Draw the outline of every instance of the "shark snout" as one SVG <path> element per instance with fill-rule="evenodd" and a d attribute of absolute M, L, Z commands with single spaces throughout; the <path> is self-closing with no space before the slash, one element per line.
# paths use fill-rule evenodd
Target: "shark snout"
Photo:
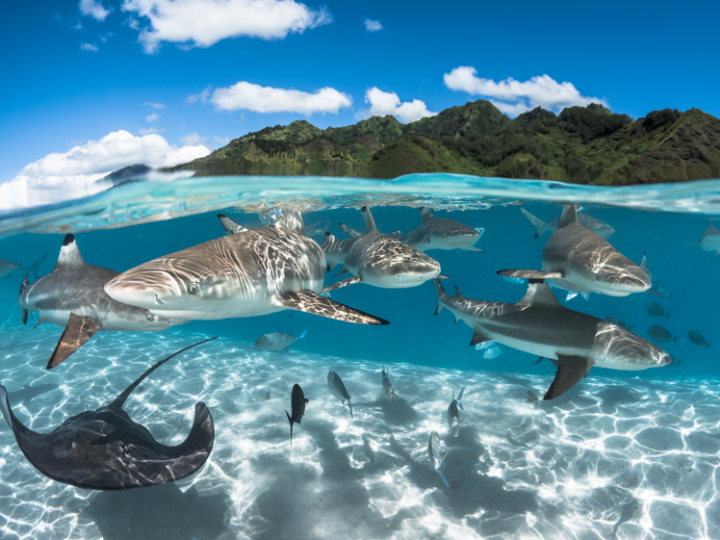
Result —
<path fill-rule="evenodd" d="M 172 286 L 171 276 L 167 275 L 163 272 L 136 272 L 131 270 L 116 277 L 106 284 L 104 288 L 106 294 L 116 301 L 150 310 L 159 308 L 164 305 L 177 295 L 176 287 Z"/>

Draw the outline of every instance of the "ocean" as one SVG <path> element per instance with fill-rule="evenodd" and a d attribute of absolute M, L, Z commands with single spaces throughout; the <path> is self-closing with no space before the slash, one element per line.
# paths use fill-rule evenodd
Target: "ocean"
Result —
<path fill-rule="evenodd" d="M 251 539 L 394 538 L 720 539 L 720 405 L 717 315 L 719 256 L 698 245 L 712 218 L 720 213 L 720 181 L 609 188 L 425 173 L 390 181 L 313 177 L 212 177 L 128 182 L 85 199 L 0 214 L 0 258 L 22 265 L 0 280 L 0 379 L 16 416 L 31 429 L 46 434 L 71 416 L 106 405 L 152 364 L 186 346 L 216 335 L 219 339 L 188 350 L 153 372 L 130 396 L 123 409 L 163 444 L 176 445 L 188 437 L 197 401 L 207 404 L 215 423 L 215 443 L 207 463 L 193 475 L 171 484 L 123 491 L 92 491 L 49 480 L 27 461 L 7 424 L 0 425 L 0 537 L 10 539 Z M 318 223 L 339 239 L 347 238 L 338 223 L 365 232 L 362 206 L 369 206 L 379 231 L 408 233 L 422 224 L 419 207 L 485 232 L 475 244 L 485 252 L 428 250 L 441 265 L 444 289 L 472 299 L 518 303 L 528 285 L 497 275 L 500 269 L 540 269 L 549 231 L 539 237 L 524 211 L 548 224 L 563 213 L 562 203 L 579 205 L 580 211 L 614 228 L 607 241 L 638 265 L 645 255 L 656 293 L 566 298 L 567 290 L 552 289 L 563 307 L 602 319 L 615 318 L 674 357 L 672 365 L 635 372 L 593 367 L 585 378 L 557 399 L 542 400 L 557 371 L 551 362 L 501 344 L 483 348 L 470 345 L 474 330 L 445 310 L 434 316 L 439 301 L 430 280 L 412 288 L 384 289 L 360 283 L 331 292 L 333 300 L 389 321 L 388 326 L 357 325 L 291 310 L 256 317 L 194 321 L 159 332 L 99 332 L 54 370 L 44 369 L 64 329 L 48 322 L 23 325 L 17 299 L 26 268 L 47 255 L 37 269 L 38 278 L 53 271 L 65 234 L 72 232 L 86 263 L 122 272 L 153 259 L 226 235 L 216 214 L 224 214 L 241 224 L 258 223 L 258 212 L 272 208 L 301 210 L 305 224 Z M 307 330 L 306 341 L 295 341 L 287 351 L 265 351 L 252 346 L 259 336 L 280 331 L 297 336 Z M 301 425 L 294 425 L 292 446 L 286 414 L 296 382 L 309 400 Z M 449 404 L 464 386 L 464 416 L 456 438 L 445 420 Z M 326 385 L 328 370 L 339 373 L 352 399 L 354 417 Z M 440 437 L 448 488 L 428 457 L 428 438 L 435 431 Z M 385 366 L 397 396 L 395 405 L 384 398 L 379 379 Z M 326 274 L 326 285 L 350 275 L 334 277 L 341 267 Z"/>

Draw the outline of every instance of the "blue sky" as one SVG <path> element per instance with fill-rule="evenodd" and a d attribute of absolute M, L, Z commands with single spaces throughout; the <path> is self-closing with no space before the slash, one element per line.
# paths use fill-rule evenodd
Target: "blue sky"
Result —
<path fill-rule="evenodd" d="M 477 99 L 491 99 L 511 115 L 539 103 L 559 111 L 565 105 L 600 100 L 613 110 L 637 118 L 656 108 L 697 108 L 720 117 L 717 23 L 720 19 L 719 2 L 608 2 L 586 6 L 578 2 L 419 2 L 333 1 L 303 4 L 292 0 L 56 0 L 44 2 L 14 2 L 5 6 L 2 35 L 4 84 L 0 86 L 0 143 L 3 147 L 0 182 L 27 177 L 38 183 L 52 177 L 58 187 L 69 177 L 93 178 L 123 162 L 122 154 L 103 162 L 103 151 L 122 153 L 122 145 L 136 145 L 123 158 L 150 155 L 156 165 L 213 149 L 245 133 L 303 118 L 320 127 L 348 125 L 374 113 L 395 113 L 403 122 Z M 103 143 L 103 138 L 121 131 L 128 133 Z M 163 138 L 142 139 L 153 132 Z"/>

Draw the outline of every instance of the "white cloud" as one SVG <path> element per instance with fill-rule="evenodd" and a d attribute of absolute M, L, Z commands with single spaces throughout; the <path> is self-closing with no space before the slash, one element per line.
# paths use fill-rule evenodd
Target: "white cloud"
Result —
<path fill-rule="evenodd" d="M 181 142 L 186 145 L 190 145 L 192 146 L 206 143 L 207 137 L 200 137 L 198 133 L 194 132 L 182 138 L 181 137 Z"/>
<path fill-rule="evenodd" d="M 103 7 L 102 3 L 96 0 L 80 0 L 79 4 L 79 8 L 82 14 L 94 18 L 99 21 L 103 22 L 108 15 L 109 15 L 112 10 L 108 10 Z"/>
<path fill-rule="evenodd" d="M 209 154 L 210 150 L 205 145 L 188 145 L 181 147 L 170 145 L 162 136 L 155 134 L 137 137 L 124 130 L 111 133 L 97 141 L 90 141 L 63 153 L 52 153 L 37 161 L 26 166 L 13 180 L 0 184 L 0 210 L 40 205 L 94 194 L 107 188 L 109 184 L 98 180 L 111 172 L 133 164 L 144 164 L 154 167 L 168 167 L 191 161 Z"/>
<path fill-rule="evenodd" d="M 517 115 L 539 106 L 547 110 L 553 110 L 558 112 L 567 107 L 578 105 L 585 106 L 591 103 L 596 103 L 607 106 L 607 101 L 594 97 L 582 96 L 572 83 L 566 82 L 559 83 L 547 75 L 533 77 L 529 81 L 521 82 L 511 78 L 498 82 L 491 80 L 477 77 L 475 68 L 467 66 L 460 66 L 445 74 L 444 79 L 446 86 L 453 90 L 466 92 L 475 95 L 491 98 L 491 102 L 503 112 L 510 115 Z"/>
<path fill-rule="evenodd" d="M 80 47 L 83 50 L 98 52 L 98 47 L 92 44 L 88 43 L 82 43 Z"/>
<path fill-rule="evenodd" d="M 193 103 L 199 101 L 202 103 L 207 103 L 212 89 L 211 85 L 208 85 L 202 92 L 188 96 L 185 101 L 188 103 Z"/>
<path fill-rule="evenodd" d="M 159 119 L 160 115 L 157 113 L 153 113 L 145 117 L 146 121 L 150 123 L 155 122 Z"/>
<path fill-rule="evenodd" d="M 323 88 L 314 93 L 268 87 L 263 87 L 259 85 L 246 82 L 239 82 L 229 88 L 219 88 L 214 91 L 211 100 L 219 110 L 248 110 L 262 113 L 295 112 L 307 115 L 318 113 L 328 113 L 337 114 L 340 108 L 349 107 L 352 103 L 352 98 L 348 95 L 329 87 Z"/>
<path fill-rule="evenodd" d="M 153 109 L 160 110 L 166 109 L 166 107 L 163 103 L 153 102 L 147 102 L 142 105 L 152 107 Z"/>
<path fill-rule="evenodd" d="M 285 38 L 288 33 L 302 33 L 305 29 L 312 28 L 331 22 L 332 18 L 324 8 L 316 11 L 294 0 L 124 0 L 122 10 L 135 13 L 140 17 L 146 17 L 150 22 L 150 29 L 146 28 L 141 31 L 139 39 L 148 54 L 154 52 L 163 41 L 190 45 L 197 47 L 209 47 L 222 39 L 240 36 L 254 37 L 268 40 Z"/>
<path fill-rule="evenodd" d="M 365 102 L 371 105 L 370 109 L 361 112 L 356 116 L 359 118 L 368 118 L 372 116 L 378 116 L 393 115 L 403 122 L 413 122 L 422 118 L 438 115 L 436 113 L 428 110 L 426 105 L 423 101 L 415 99 L 411 102 L 407 102 L 401 103 L 399 96 L 395 93 L 391 92 L 385 92 L 375 87 L 366 91 Z"/>
<path fill-rule="evenodd" d="M 367 31 L 370 32 L 375 32 L 383 29 L 383 28 L 379 21 L 375 20 L 367 19 L 364 22 Z"/>
<path fill-rule="evenodd" d="M 155 134 L 159 133 L 163 133 L 167 131 L 167 128 L 163 128 L 152 126 L 153 127 L 145 128 L 139 128 L 137 132 L 141 135 Z"/>

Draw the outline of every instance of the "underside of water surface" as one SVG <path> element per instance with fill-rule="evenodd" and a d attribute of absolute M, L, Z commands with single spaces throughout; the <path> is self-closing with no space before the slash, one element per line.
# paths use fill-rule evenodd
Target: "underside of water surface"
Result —
<path fill-rule="evenodd" d="M 720 409 L 717 313 L 720 291 L 716 284 L 720 257 L 700 241 L 714 215 L 720 214 L 720 181 L 613 189 L 444 175 L 415 175 L 390 182 L 308 177 L 227 177 L 127 183 L 88 199 L 0 215 L 0 259 L 19 263 L 0 280 L 0 377 L 17 418 L 34 430 L 45 434 L 73 415 L 106 405 L 156 361 L 205 337 L 220 336 L 159 368 L 132 393 L 124 409 L 164 444 L 180 444 L 189 432 L 196 402 L 207 403 L 215 422 L 215 444 L 208 462 L 193 476 L 162 486 L 116 492 L 86 491 L 46 478 L 25 459 L 6 423 L 0 426 L 0 530 L 3 538 L 207 539 L 346 538 L 720 538 L 720 498 L 716 489 L 720 450 Z M 564 202 L 578 204 L 581 212 L 611 227 L 606 240 L 634 263 L 646 262 L 654 288 L 620 298 L 593 293 L 587 299 L 556 287 L 552 291 L 564 308 L 621 324 L 673 356 L 673 364 L 634 372 L 593 367 L 586 377 L 557 399 L 542 400 L 557 372 L 552 363 L 498 342 L 470 346 L 474 330 L 445 310 L 434 316 L 439 303 L 431 281 L 411 288 L 383 289 L 360 283 L 331 292 L 333 300 L 390 322 L 381 326 L 355 325 L 289 309 L 258 317 L 195 321 L 160 332 L 99 332 L 54 370 L 44 369 L 64 329 L 48 322 L 23 324 L 17 295 L 27 269 L 30 283 L 53 270 L 65 234 L 72 231 L 86 263 L 123 272 L 145 262 L 225 235 L 218 212 L 248 226 L 259 221 L 258 213 L 273 207 L 300 210 L 306 225 L 316 225 L 318 244 L 323 242 L 324 228 L 339 239 L 349 238 L 338 223 L 362 233 L 367 228 L 360 208 L 368 205 L 380 232 L 405 234 L 422 225 L 420 207 L 483 232 L 475 246 L 485 251 L 427 250 L 441 264 L 444 290 L 477 300 L 516 303 L 524 296 L 528 282 L 497 275 L 500 269 L 541 269 L 543 250 L 553 230 L 536 227 L 561 217 Z M 287 418 L 291 389 L 297 382 L 309 400 L 301 424 L 294 425 L 292 446 Z M 306 338 L 274 352 L 252 347 L 259 336 L 282 331 L 298 337 L 306 330 Z M 352 398 L 353 414 L 327 387 L 327 371 L 339 373 Z M 457 438 L 447 422 L 448 405 L 464 386 L 464 410 Z M 440 437 L 447 487 L 428 457 L 428 438 L 435 431 Z M 384 365 L 398 397 L 393 405 L 384 397 L 379 378 Z M 326 274 L 325 285 L 341 280 L 339 266 Z"/>

